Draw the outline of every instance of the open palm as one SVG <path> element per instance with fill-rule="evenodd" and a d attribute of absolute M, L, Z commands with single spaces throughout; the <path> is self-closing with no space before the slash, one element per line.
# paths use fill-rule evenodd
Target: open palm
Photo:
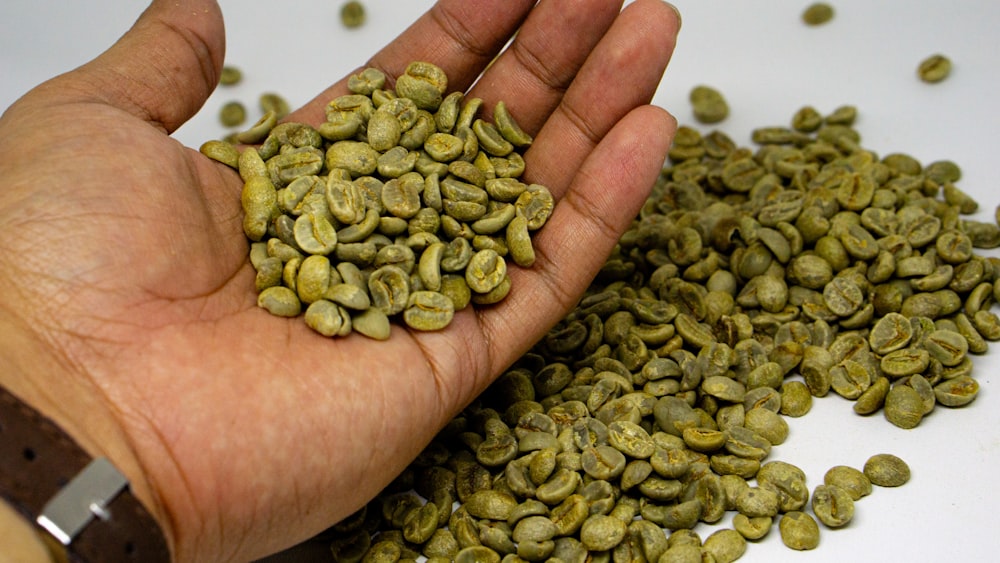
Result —
<path fill-rule="evenodd" d="M 647 105 L 671 54 L 678 24 L 674 10 L 655 0 L 634 2 L 620 13 L 620 1 L 471 2 L 443 0 L 369 63 L 396 77 L 411 60 L 429 60 L 448 71 L 451 90 L 468 88 L 518 27 L 518 38 L 476 83 L 473 93 L 488 103 L 503 99 L 536 141 L 525 157 L 530 181 L 546 184 L 560 202 L 548 225 L 535 240 L 538 259 L 532 269 L 512 271 L 513 292 L 500 306 L 460 312 L 445 332 L 415 333 L 396 326 L 391 339 L 380 343 L 356 335 L 335 341 L 313 333 L 299 320 L 276 318 L 258 308 L 241 220 L 239 176 L 168 136 L 200 107 L 215 86 L 223 57 L 222 20 L 214 1 L 155 2 L 128 34 L 98 60 L 38 87 L 9 109 L 0 122 L 0 223 L 3 227 L 0 258 L 0 357 L 5 363 L 1 382 L 60 423 L 92 454 L 109 456 L 130 478 L 134 490 L 162 523 L 177 560 L 243 560 L 269 553 L 312 535 L 359 508 L 399 472 L 452 416 L 470 401 L 574 304 L 644 199 L 666 153 L 674 125 L 667 112 Z M 288 119 L 316 124 L 328 99 L 347 92 L 340 81 Z"/>

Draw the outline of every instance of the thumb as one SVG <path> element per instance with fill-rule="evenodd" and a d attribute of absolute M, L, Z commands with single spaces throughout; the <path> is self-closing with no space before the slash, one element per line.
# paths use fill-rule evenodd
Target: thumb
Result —
<path fill-rule="evenodd" d="M 82 80 L 84 91 L 115 107 L 119 108 L 171 133 L 197 112 L 217 85 L 224 58 L 225 38 L 222 14 L 216 0 L 154 0 L 128 32 L 103 54 L 64 78 Z"/>

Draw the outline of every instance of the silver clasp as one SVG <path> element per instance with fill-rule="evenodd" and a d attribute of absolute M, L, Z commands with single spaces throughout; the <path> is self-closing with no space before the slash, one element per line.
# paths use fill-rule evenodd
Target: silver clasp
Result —
<path fill-rule="evenodd" d="M 68 545 L 95 517 L 105 520 L 111 518 L 106 506 L 129 484 L 125 476 L 105 458 L 101 457 L 93 460 L 62 489 L 46 503 L 36 522 L 64 545 Z"/>

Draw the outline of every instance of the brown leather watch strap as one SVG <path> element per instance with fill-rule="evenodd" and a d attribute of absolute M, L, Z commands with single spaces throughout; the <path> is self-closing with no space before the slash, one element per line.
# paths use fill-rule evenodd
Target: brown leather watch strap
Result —
<path fill-rule="evenodd" d="M 56 425 L 0 386 L 0 495 L 31 521 L 36 521 L 48 503 L 91 463 L 91 457 Z M 163 534 L 156 522 L 125 486 L 88 522 L 66 547 L 71 561 L 84 562 L 170 562 L 170 554 Z"/>

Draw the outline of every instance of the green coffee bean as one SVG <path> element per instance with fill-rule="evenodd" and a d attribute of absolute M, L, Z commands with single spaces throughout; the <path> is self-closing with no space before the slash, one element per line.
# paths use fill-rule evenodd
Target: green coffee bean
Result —
<path fill-rule="evenodd" d="M 872 485 L 867 476 L 861 471 L 851 467 L 842 465 L 833 467 L 827 471 L 824 477 L 824 484 L 830 486 L 835 486 L 847 492 L 852 500 L 856 501 L 871 493 L 872 489 Z"/>
<path fill-rule="evenodd" d="M 258 292 L 268 288 L 281 284 L 284 265 L 280 259 L 275 257 L 266 257 L 257 266 L 257 274 L 255 278 L 255 286 Z"/>
<path fill-rule="evenodd" d="M 619 519 L 613 517 L 596 514 L 589 517 L 583 524 L 580 530 L 580 541 L 589 551 L 606 551 L 614 548 L 623 540 L 627 531 L 627 525 Z"/>
<path fill-rule="evenodd" d="M 493 113 L 497 128 L 504 139 L 519 148 L 525 147 L 530 145 L 532 141 L 532 137 L 522 130 L 508 110 L 504 102 L 500 101 L 494 107 Z"/>
<path fill-rule="evenodd" d="M 233 144 L 225 141 L 213 141 L 204 142 L 199 148 L 199 152 L 212 159 L 238 170 L 239 164 L 240 153 Z"/>
<path fill-rule="evenodd" d="M 219 120 L 222 125 L 226 127 L 237 127 L 243 124 L 246 119 L 246 110 L 244 105 L 237 101 L 225 102 L 221 108 L 219 114 Z"/>
<path fill-rule="evenodd" d="M 511 221 L 515 218 L 516 212 L 514 205 L 510 204 L 499 204 L 495 210 L 488 212 L 480 219 L 472 223 L 472 230 L 478 234 L 483 235 L 491 235 L 496 233 L 505 229 Z"/>
<path fill-rule="evenodd" d="M 833 19 L 834 14 L 834 10 L 832 6 L 824 2 L 816 2 L 811 4 L 802 12 L 801 17 L 802 21 L 807 25 L 812 26 L 818 26 L 826 23 Z"/>
<path fill-rule="evenodd" d="M 364 560 L 374 563 L 385 563 L 398 561 L 401 556 L 402 548 L 400 544 L 389 540 L 383 540 L 373 544 L 365 555 Z M 496 562 L 499 563 L 499 557 Z"/>
<path fill-rule="evenodd" d="M 390 335 L 390 325 L 388 316 L 379 309 L 370 308 L 352 317 L 352 328 L 354 331 L 376 340 L 387 340 Z"/>
<path fill-rule="evenodd" d="M 567 536 L 577 533 L 587 519 L 590 515 L 589 508 L 589 502 L 582 495 L 576 494 L 571 494 L 551 510 L 549 516 L 552 522 L 555 524 L 557 536 Z"/>
<path fill-rule="evenodd" d="M 471 256 L 466 270 L 466 281 L 472 291 L 482 294 L 486 294 L 499 287 L 506 277 L 506 261 L 493 250 L 482 250 Z"/>
<path fill-rule="evenodd" d="M 265 176 L 257 176 L 251 178 L 244 183 L 241 199 L 244 213 L 243 225 L 244 231 L 248 238 L 253 241 L 258 241 L 263 238 L 272 219 L 278 215 L 277 202 L 277 193 L 273 184 Z"/>
<path fill-rule="evenodd" d="M 311 147 L 302 147 L 288 150 L 272 157 L 266 161 L 266 168 L 273 183 L 277 186 L 285 186 L 295 179 L 304 176 L 309 176 L 317 174 L 321 171 L 323 164 L 323 153 L 318 149 Z"/>
<path fill-rule="evenodd" d="M 626 421 L 614 421 L 608 425 L 608 443 L 613 447 L 632 458 L 643 459 L 651 457 L 655 448 L 653 441 L 645 429 L 637 424 Z"/>
<path fill-rule="evenodd" d="M 910 475 L 910 470 L 907 464 L 900 458 L 891 454 L 876 454 L 868 459 L 864 465 L 863 471 L 873 485 L 884 487 L 893 487 L 900 486 L 908 482 Z"/>
<path fill-rule="evenodd" d="M 757 517 L 773 517 L 779 512 L 779 498 L 777 493 L 770 489 L 755 487 L 748 487 L 742 491 L 735 500 L 735 507 L 740 513 L 752 518 Z"/>
<path fill-rule="evenodd" d="M 510 515 L 518 503 L 514 497 L 501 491 L 489 490 L 482 490 L 476 492 L 466 501 L 464 505 L 469 514 L 478 518 L 484 518 L 494 520 L 506 520 Z"/>
<path fill-rule="evenodd" d="M 348 80 L 348 88 L 353 93 L 367 98 L 375 91 L 383 88 L 386 80 L 385 74 L 380 70 L 373 68 L 367 68 L 353 75 Z"/>
<path fill-rule="evenodd" d="M 472 123 L 472 128 L 483 150 L 489 154 L 496 157 L 505 157 L 513 151 L 514 147 L 512 143 L 505 139 L 494 125 L 481 119 L 477 119 Z"/>
<path fill-rule="evenodd" d="M 301 303 L 296 293 L 287 287 L 279 286 L 274 286 L 267 288 L 260 292 L 258 299 L 258 305 L 274 315 L 286 317 L 293 317 L 298 315 L 301 310 Z"/>
<path fill-rule="evenodd" d="M 700 546 L 690 545 L 678 545 L 667 549 L 660 557 L 659 563 L 699 563 L 704 561 Z"/>
<path fill-rule="evenodd" d="M 305 323 L 315 331 L 325 336 L 345 336 L 351 332 L 352 326 L 350 314 L 342 307 L 324 299 L 320 299 L 310 304 L 305 313 Z"/>
<path fill-rule="evenodd" d="M 949 366 L 955 366 L 964 358 L 969 349 L 969 343 L 967 339 L 957 332 L 946 330 L 936 330 L 924 336 L 922 343 L 930 358 L 939 361 L 942 365 Z"/>
<path fill-rule="evenodd" d="M 259 142 L 265 139 L 277 122 L 278 118 L 276 112 L 270 111 L 264 114 L 254 125 L 247 129 L 234 135 L 233 140 L 239 143 L 250 144 Z"/>
<path fill-rule="evenodd" d="M 803 349 L 794 342 L 789 342 L 783 347 L 794 354 L 789 358 L 785 358 L 786 372 L 795 365 L 800 365 L 800 371 L 810 392 L 813 396 L 822 397 L 829 391 L 831 383 L 831 368 L 834 363 L 833 356 L 825 349 L 818 346 L 807 346 Z M 783 358 L 779 355 L 775 359 Z M 802 350 L 800 355 L 797 350 Z"/>
<path fill-rule="evenodd" d="M 466 547 L 457 553 L 454 560 L 457 563 L 500 563 L 501 559 L 500 555 L 490 548 L 480 545 Z"/>
<path fill-rule="evenodd" d="M 728 116 L 729 110 L 728 104 L 725 99 L 719 91 L 711 87 L 702 85 L 692 89 L 689 96 L 695 118 L 701 123 L 710 124 L 717 123 L 723 120 Z"/>
<path fill-rule="evenodd" d="M 620 451 L 608 445 L 600 445 L 584 450 L 581 457 L 582 467 L 587 474 L 597 479 L 610 479 L 619 475 L 624 471 L 626 464 L 626 459 Z"/>
<path fill-rule="evenodd" d="M 806 486 L 805 474 L 798 468 L 788 463 L 777 461 L 772 461 L 762 465 L 757 475 L 757 480 L 760 487 L 769 489 L 777 493 L 779 498 L 779 511 L 788 512 L 801 509 L 808 500 L 809 492 Z"/>
<path fill-rule="evenodd" d="M 735 515 L 732 522 L 735 530 L 745 538 L 752 541 L 760 539 L 767 535 L 771 528 L 773 523 L 773 518 L 764 516 L 760 517 L 749 517 L 741 513 Z"/>
<path fill-rule="evenodd" d="M 414 61 L 407 66 L 405 73 L 397 78 L 395 89 L 398 96 L 412 100 L 418 108 L 430 111 L 436 111 L 440 105 L 447 90 L 448 82 L 447 77 L 442 69 L 432 64 L 420 61 Z"/>
<path fill-rule="evenodd" d="M 361 26 L 365 23 L 366 17 L 365 5 L 360 2 L 355 0 L 351 0 L 342 4 L 340 11 L 340 18 L 343 25 L 348 28 L 356 28 Z"/>
<path fill-rule="evenodd" d="M 332 224 L 328 218 L 320 214 L 306 213 L 296 219 L 294 225 L 294 237 L 298 247 L 308 253 L 318 255 L 326 255 L 334 251 L 337 244 L 337 234 Z"/>
<path fill-rule="evenodd" d="M 791 125 L 793 129 L 800 132 L 809 133 L 813 132 L 822 125 L 822 116 L 813 106 L 803 106 L 793 116 Z"/>
<path fill-rule="evenodd" d="M 948 160 L 940 160 L 928 164 L 924 169 L 924 174 L 927 179 L 939 185 L 943 185 L 950 182 L 957 182 L 961 177 L 961 168 L 955 163 Z"/>
<path fill-rule="evenodd" d="M 701 390 L 706 394 L 727 401 L 734 402 L 738 402 L 743 400 L 746 390 L 744 385 L 730 378 L 720 375 L 718 376 L 711 376 L 703 380 L 701 386 Z"/>
<path fill-rule="evenodd" d="M 439 516 L 437 507 L 434 503 L 428 502 L 419 508 L 412 511 L 408 517 L 404 521 L 403 533 L 406 540 L 415 544 L 422 544 L 429 540 L 437 529 Z"/>
<path fill-rule="evenodd" d="M 887 375 L 895 377 L 900 377 L 923 372 L 928 366 L 930 359 L 929 353 L 924 349 L 920 349 L 909 347 L 891 352 L 883 356 L 880 365 L 883 372 Z"/>
<path fill-rule="evenodd" d="M 797 417 L 803 416 L 808 413 L 811 408 L 812 402 L 812 395 L 805 383 L 798 381 L 787 381 L 781 387 L 781 414 L 788 416 Z"/>
<path fill-rule="evenodd" d="M 373 272 L 370 276 L 367 283 L 371 296 L 373 306 L 390 316 L 403 311 L 409 300 L 409 281 L 408 276 L 403 270 L 396 266 L 386 265 Z"/>
<path fill-rule="evenodd" d="M 729 430 L 725 446 L 726 451 L 734 455 L 741 457 L 759 460 L 765 459 L 771 451 L 771 443 L 758 434 L 747 428 L 741 427 L 734 427 Z"/>
<path fill-rule="evenodd" d="M 872 379 L 872 374 L 866 369 L 864 365 L 852 360 L 846 360 L 840 364 L 831 368 L 831 387 L 836 393 L 845 398 L 850 399 L 857 399 L 870 387 Z"/>
<path fill-rule="evenodd" d="M 943 405 L 951 407 L 963 406 L 973 401 L 978 394 L 979 389 L 979 385 L 977 381 L 971 377 L 964 375 L 945 380 L 934 387 L 934 392 L 937 402 Z"/>
<path fill-rule="evenodd" d="M 539 184 L 530 184 L 525 189 L 517 198 L 515 202 L 515 206 L 518 213 L 526 218 L 528 222 L 528 229 L 532 231 L 540 229 L 547 221 L 551 215 L 554 208 L 554 199 L 552 195 L 546 187 Z"/>
<path fill-rule="evenodd" d="M 789 433 L 789 428 L 787 422 L 782 417 L 772 410 L 758 407 L 750 410 L 746 412 L 745 421 L 746 428 L 754 432 L 764 438 L 773 445 L 780 445 L 786 440 Z"/>
<path fill-rule="evenodd" d="M 528 220 L 523 216 L 519 215 L 512 218 L 505 228 L 506 238 L 506 242 L 512 259 L 519 266 L 524 267 L 528 267 L 532 266 L 535 260 L 535 252 L 529 235 Z"/>
<path fill-rule="evenodd" d="M 854 513 L 854 500 L 849 492 L 835 485 L 824 484 L 816 487 L 811 498 L 813 512 L 818 520 L 828 527 L 833 528 L 841 527 L 847 524 L 852 520 Z"/>
<path fill-rule="evenodd" d="M 302 260 L 297 273 L 296 288 L 299 298 L 304 304 L 309 304 L 324 298 L 330 287 L 331 277 L 330 260 L 324 255 L 311 255 Z"/>
<path fill-rule="evenodd" d="M 242 71 L 238 67 L 228 64 L 223 66 L 220 75 L 219 84 L 223 86 L 232 86 L 241 82 L 243 77 Z"/>
<path fill-rule="evenodd" d="M 271 92 L 260 94 L 259 101 L 260 110 L 266 114 L 273 113 L 276 120 L 280 120 L 290 113 L 290 105 L 283 97 L 278 94 Z"/>
<path fill-rule="evenodd" d="M 849 126 L 853 125 L 857 115 L 857 107 L 850 105 L 843 105 L 838 107 L 824 119 L 825 123 L 829 125 L 840 125 Z"/>
<path fill-rule="evenodd" d="M 853 409 L 858 414 L 866 415 L 871 414 L 879 410 L 883 405 L 890 388 L 890 384 L 888 379 L 884 377 L 879 377 L 858 397 Z"/>
<path fill-rule="evenodd" d="M 799 511 L 791 511 L 783 514 L 779 522 L 779 528 L 783 542 L 787 547 L 797 550 L 809 550 L 814 549 L 819 545 L 820 537 L 819 528 L 815 521 L 809 514 Z"/>
<path fill-rule="evenodd" d="M 552 505 L 559 504 L 568 498 L 577 488 L 581 482 L 581 478 L 578 472 L 569 470 L 564 468 L 560 468 L 543 484 L 538 486 L 535 492 L 535 498 L 547 504 Z M 615 467 L 609 467 L 608 472 L 609 476 L 617 471 Z M 592 471 L 598 465 L 592 465 L 591 467 Z M 623 471 L 624 463 L 623 458 L 621 464 Z M 614 454 L 606 451 L 605 453 L 613 456 Z"/>
<path fill-rule="evenodd" d="M 735 530 L 729 529 L 722 529 L 714 532 L 704 539 L 703 552 L 713 557 L 715 561 L 719 563 L 730 562 L 737 560 L 745 553 L 747 545 L 745 537 Z"/>
<path fill-rule="evenodd" d="M 454 307 L 452 302 L 446 295 L 433 291 L 413 291 L 409 295 L 406 307 L 403 311 L 403 317 L 406 324 L 411 328 L 424 331 L 441 330 L 450 324 L 454 314 Z"/>
<path fill-rule="evenodd" d="M 922 61 L 918 64 L 917 74 L 921 81 L 928 83 L 935 83 L 943 81 L 950 75 L 952 64 L 949 58 L 940 54 L 936 54 L 930 56 Z"/>
<path fill-rule="evenodd" d="M 682 436 L 685 444 L 694 451 L 703 452 L 713 452 L 720 449 L 725 445 L 728 438 L 726 433 L 717 430 L 702 428 L 692 428 L 683 429 Z"/>
<path fill-rule="evenodd" d="M 921 400 L 923 415 L 929 414 L 934 408 L 936 401 L 934 391 L 930 382 L 927 378 L 920 374 L 914 374 L 904 380 L 904 384 L 914 389 Z M 937 377 L 932 375 L 930 377 Z"/>

